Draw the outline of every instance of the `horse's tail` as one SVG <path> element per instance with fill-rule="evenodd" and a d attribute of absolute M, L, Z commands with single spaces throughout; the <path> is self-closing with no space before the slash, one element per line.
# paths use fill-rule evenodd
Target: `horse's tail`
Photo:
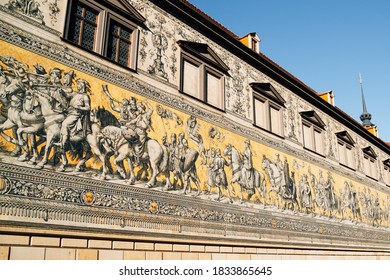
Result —
<path fill-rule="evenodd" d="M 89 144 L 85 142 L 81 141 L 77 141 L 79 142 L 75 142 L 71 143 L 70 155 L 73 161 L 74 160 L 80 160 L 82 157 L 83 159 L 84 150 L 85 152 L 88 148 L 89 150 Z"/>

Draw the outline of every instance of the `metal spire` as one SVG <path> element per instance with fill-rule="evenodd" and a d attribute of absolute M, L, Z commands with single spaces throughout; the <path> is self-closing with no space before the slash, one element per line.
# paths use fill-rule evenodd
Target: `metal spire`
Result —
<path fill-rule="evenodd" d="M 360 116 L 361 121 L 364 126 L 371 126 L 373 125 L 371 122 L 372 115 L 368 112 L 367 111 L 366 104 L 364 96 L 364 94 L 363 87 L 362 82 L 363 84 L 361 75 L 359 72 L 359 80 L 361 88 L 362 101 L 363 107 L 363 112 Z"/>

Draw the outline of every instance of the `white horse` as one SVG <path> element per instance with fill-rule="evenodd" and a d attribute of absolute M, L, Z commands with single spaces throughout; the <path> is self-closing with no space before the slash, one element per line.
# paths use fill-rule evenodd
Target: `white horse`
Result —
<path fill-rule="evenodd" d="M 51 97 L 42 90 L 34 90 L 30 92 L 38 98 L 40 104 L 43 117 L 45 121 L 44 125 L 46 134 L 46 144 L 44 154 L 42 160 L 35 166 L 38 168 L 43 168 L 45 164 L 47 164 L 49 155 L 54 143 L 59 141 L 61 126 L 65 118 L 64 114 L 54 111 L 51 102 Z M 76 165 L 75 170 L 77 172 L 82 170 L 87 160 L 91 158 L 93 154 L 100 159 L 103 165 L 101 178 L 105 179 L 107 171 L 105 156 L 101 153 L 99 145 L 97 141 L 97 136 L 100 131 L 100 126 L 96 123 L 92 123 L 92 133 L 86 135 L 71 135 L 69 141 L 70 142 L 78 146 L 81 159 Z M 58 170 L 63 172 L 68 164 L 68 160 L 65 152 L 61 152 L 61 165 Z M 85 150 L 85 156 L 82 155 Z"/>
<path fill-rule="evenodd" d="M 6 116 L 3 116 L 4 119 L 0 125 L 0 135 L 8 141 L 16 145 L 15 149 L 10 155 L 17 155 L 21 150 L 21 146 L 23 146 L 23 154 L 17 159 L 20 161 L 28 160 L 30 152 L 27 143 L 27 134 L 23 135 L 17 133 L 17 129 L 25 128 L 33 125 L 35 129 L 39 130 L 43 128 L 43 119 L 35 114 L 29 114 L 23 108 L 26 104 L 30 109 L 38 104 L 33 104 L 27 102 L 31 101 L 26 98 L 26 91 L 19 80 L 19 79 L 12 75 L 7 75 L 0 71 L 0 93 L 3 106 L 8 107 Z M 37 146 L 36 148 L 35 138 L 30 133 L 30 144 L 33 155 L 32 160 L 33 161 L 38 157 Z M 2 131 L 12 129 L 14 133 L 14 137 L 11 137 Z"/>
<path fill-rule="evenodd" d="M 108 153 L 115 153 L 114 163 L 122 177 L 125 179 L 126 175 L 123 165 L 123 160 L 128 159 L 129 169 L 130 174 L 129 183 L 131 184 L 135 183 L 136 179 L 134 172 L 134 166 L 132 160 L 134 157 L 134 152 L 133 145 L 129 143 L 129 141 L 123 137 L 121 128 L 115 126 L 109 125 L 101 129 L 99 136 L 99 142 L 103 144 Z M 156 177 L 161 173 L 168 174 L 168 153 L 156 140 L 148 138 L 145 144 L 145 150 L 139 159 L 140 163 L 149 164 L 152 171 L 152 176 L 146 184 L 147 187 L 154 187 L 156 183 Z M 169 177 L 168 175 L 166 182 L 166 189 L 170 189 Z M 129 136 L 132 132 L 136 138 L 136 133 L 131 131 L 129 128 L 126 132 Z"/>
<path fill-rule="evenodd" d="M 279 209 L 281 202 L 282 201 L 280 201 L 282 188 L 285 184 L 285 176 L 283 171 L 279 170 L 279 169 L 276 165 L 276 164 L 271 161 L 264 155 L 263 154 L 262 169 L 267 172 L 266 173 L 270 182 L 270 187 L 267 193 L 268 200 L 271 202 L 271 193 L 275 193 L 277 206 Z"/>
<path fill-rule="evenodd" d="M 241 204 L 244 200 L 243 198 L 243 194 L 245 191 L 248 195 L 248 201 L 255 193 L 256 188 L 263 199 L 264 207 L 266 204 L 265 194 L 266 190 L 266 185 L 265 176 L 257 170 L 253 168 L 252 170 L 243 170 L 243 165 L 241 155 L 239 151 L 235 147 L 229 144 L 225 147 L 224 154 L 226 156 L 228 156 L 231 162 L 233 176 L 229 183 L 232 192 L 234 193 L 233 183 L 237 183 L 240 188 L 240 198 Z M 243 173 L 251 172 L 252 180 L 247 180 L 247 175 Z"/>
<path fill-rule="evenodd" d="M 314 199 L 315 203 L 319 208 L 323 210 L 323 216 L 328 212 L 328 216 L 329 218 L 333 217 L 333 210 L 339 211 L 339 200 L 334 193 L 333 188 L 333 183 L 329 180 L 326 182 L 320 182 L 316 177 L 316 176 L 309 171 L 310 182 L 314 190 L 315 197 Z"/>

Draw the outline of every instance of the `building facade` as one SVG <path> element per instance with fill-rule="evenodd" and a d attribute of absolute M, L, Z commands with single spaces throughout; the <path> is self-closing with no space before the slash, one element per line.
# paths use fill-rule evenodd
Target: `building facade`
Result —
<path fill-rule="evenodd" d="M 1 96 L 0 227 L 0 259 L 237 259 L 292 258 L 388 258 L 390 250 L 390 147 L 370 131 L 375 131 L 368 113 L 362 115 L 363 126 L 335 106 L 333 92 L 317 93 L 260 52 L 260 38 L 253 32 L 241 39 L 185 0 L 68 0 L 38 0 L 26 1 L 0 0 L 0 92 Z"/>

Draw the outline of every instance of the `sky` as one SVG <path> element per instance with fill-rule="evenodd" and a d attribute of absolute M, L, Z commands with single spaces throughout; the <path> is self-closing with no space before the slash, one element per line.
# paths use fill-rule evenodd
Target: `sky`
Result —
<path fill-rule="evenodd" d="M 362 77 L 363 87 L 368 112 L 372 114 L 372 123 L 378 126 L 379 137 L 386 142 L 390 142 L 390 1 L 386 0 L 294 0 L 188 0 L 194 5 L 240 37 L 255 31 L 261 39 L 260 48 L 261 52 L 317 92 L 333 91 L 335 95 L 335 105 L 360 122 L 360 115 L 363 111 L 359 78 L 360 73 Z"/>

